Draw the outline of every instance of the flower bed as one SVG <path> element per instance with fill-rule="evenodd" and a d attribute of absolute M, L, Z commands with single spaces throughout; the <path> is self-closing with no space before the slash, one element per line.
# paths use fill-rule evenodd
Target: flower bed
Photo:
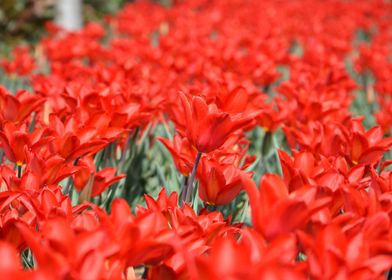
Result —
<path fill-rule="evenodd" d="M 1 60 L 0 113 L 1 164 L 0 169 L 0 269 L 3 279 L 381 279 L 392 277 L 392 175 L 391 171 L 392 119 L 392 12 L 390 1 L 377 0 L 371 1 L 315 0 L 285 1 L 198 0 L 176 2 L 169 8 L 145 1 L 129 4 L 103 24 L 89 23 L 79 32 L 67 32 L 49 23 L 46 35 L 38 44 L 16 48 L 11 58 Z"/>

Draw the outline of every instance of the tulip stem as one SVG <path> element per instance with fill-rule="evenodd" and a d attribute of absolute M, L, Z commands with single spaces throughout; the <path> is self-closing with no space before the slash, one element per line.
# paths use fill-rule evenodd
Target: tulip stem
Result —
<path fill-rule="evenodd" d="M 22 173 L 21 175 L 22 171 L 22 166 L 18 164 L 17 165 L 17 174 L 18 178 L 21 178 Z"/>
<path fill-rule="evenodd" d="M 217 210 L 217 206 L 216 205 L 206 204 L 205 202 L 205 207 L 209 212 L 213 212 Z"/>
<path fill-rule="evenodd" d="M 186 196 L 186 191 L 189 178 L 188 176 L 185 176 L 183 181 L 181 185 L 181 192 L 180 199 L 181 205 L 182 207 L 185 200 Z"/>
<path fill-rule="evenodd" d="M 193 191 L 193 183 L 194 181 L 197 168 L 202 154 L 201 152 L 198 152 L 190 177 L 189 177 L 185 191 L 185 203 L 187 202 L 191 202 L 191 198 Z"/>
<path fill-rule="evenodd" d="M 63 194 L 69 194 L 72 181 L 72 175 L 68 177 L 67 184 L 66 183 L 65 187 L 63 191 Z M 75 159 L 73 165 L 76 166 L 77 166 L 80 159 L 80 157 L 79 157 Z"/>

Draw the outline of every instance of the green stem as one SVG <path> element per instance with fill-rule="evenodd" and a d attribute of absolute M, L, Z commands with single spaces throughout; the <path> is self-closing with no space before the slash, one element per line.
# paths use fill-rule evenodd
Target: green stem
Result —
<path fill-rule="evenodd" d="M 185 177 L 184 178 L 183 183 L 181 185 L 181 193 L 180 197 L 181 205 L 182 207 L 184 200 L 185 202 L 186 197 L 186 193 L 189 177 L 187 176 Z"/>
<path fill-rule="evenodd" d="M 22 166 L 18 164 L 17 167 L 17 174 L 18 178 L 21 178 L 22 174 Z"/>
<path fill-rule="evenodd" d="M 65 195 L 69 194 L 71 188 L 72 180 L 72 175 L 68 177 L 67 183 L 64 188 L 63 193 Z M 80 157 L 79 157 L 75 159 L 73 165 L 76 166 L 77 166 L 78 163 L 80 159 Z"/>
<path fill-rule="evenodd" d="M 185 203 L 190 202 L 191 202 L 191 198 L 193 191 L 193 184 L 195 177 L 196 171 L 201 158 L 202 153 L 200 152 L 198 152 L 194 165 L 185 190 Z"/>

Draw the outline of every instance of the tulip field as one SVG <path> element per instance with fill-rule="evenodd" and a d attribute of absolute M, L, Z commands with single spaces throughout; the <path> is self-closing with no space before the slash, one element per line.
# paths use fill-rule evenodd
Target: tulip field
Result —
<path fill-rule="evenodd" d="M 83 29 L 70 32 L 47 21 L 45 34 L 36 42 L 21 43 L 0 54 L 0 279 L 108 279 L 277 280 L 316 279 L 355 280 L 392 279 L 392 1 L 383 0 L 176 0 L 169 6 L 146 0 L 128 3 L 122 9 L 95 22 L 85 22 Z"/>

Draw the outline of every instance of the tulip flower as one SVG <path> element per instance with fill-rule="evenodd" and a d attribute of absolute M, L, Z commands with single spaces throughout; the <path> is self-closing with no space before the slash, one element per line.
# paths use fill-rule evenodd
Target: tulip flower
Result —
<path fill-rule="evenodd" d="M 206 160 L 201 160 L 200 168 L 197 173 L 197 177 L 199 180 L 199 194 L 201 199 L 206 203 L 210 205 L 224 205 L 230 202 L 240 193 L 243 188 L 242 183 L 242 177 L 247 175 L 241 170 L 232 165 L 225 165 L 214 162 L 210 162 Z"/>
<path fill-rule="evenodd" d="M 185 189 L 185 201 L 188 202 L 193 191 L 193 182 L 197 167 L 201 157 L 201 153 L 209 153 L 221 147 L 230 136 L 234 133 L 241 130 L 244 125 L 249 122 L 249 118 L 243 118 L 241 114 L 230 115 L 230 113 L 219 111 L 216 105 L 212 104 L 208 105 L 204 99 L 197 96 L 193 96 L 190 101 L 183 93 L 180 93 L 181 102 L 184 108 L 186 122 L 188 125 L 186 128 L 186 135 L 192 145 L 195 146 L 198 151 L 192 171 L 189 180 Z"/>
<path fill-rule="evenodd" d="M 170 153 L 179 172 L 188 178 L 192 170 L 193 165 L 193 161 L 196 157 L 197 152 L 193 146 L 189 142 L 187 138 L 183 138 L 179 135 L 175 135 L 173 139 L 173 144 L 167 139 L 159 137 L 158 138 L 167 149 Z"/>
<path fill-rule="evenodd" d="M 24 47 L 18 47 L 14 49 L 13 48 L 12 53 L 13 59 L 9 61 L 4 60 L 0 60 L 0 68 L 3 68 L 7 74 L 14 74 L 22 76 L 26 76 L 31 74 L 31 73 L 35 68 L 36 67 L 34 59 L 30 54 L 28 48 Z"/>
<path fill-rule="evenodd" d="M 23 269 L 20 263 L 19 259 L 19 255 L 16 249 L 10 244 L 4 241 L 0 241 L 0 256 L 3 260 L 0 265 L 0 269 L 2 272 L 2 276 L 6 279 L 14 279 L 18 280 L 21 279 L 25 279 L 26 275 L 23 273 Z M 31 274 L 30 277 L 32 276 Z"/>
<path fill-rule="evenodd" d="M 79 191 L 85 190 L 91 192 L 87 196 L 88 198 L 97 196 L 106 190 L 109 186 L 125 177 L 125 174 L 115 176 L 117 169 L 113 167 L 108 167 L 101 170 L 97 172 L 93 160 L 90 158 L 84 158 L 79 160 L 77 165 L 81 169 L 74 174 L 74 178 L 75 188 Z"/>
<path fill-rule="evenodd" d="M 207 104 L 203 97 L 195 96 L 188 98 L 182 93 L 179 94 L 184 109 L 186 122 L 188 126 L 186 128 L 186 135 L 189 140 L 196 148 L 200 153 L 208 153 L 213 151 L 222 146 L 229 136 L 241 130 L 242 126 L 249 122 L 249 119 L 242 118 L 242 116 L 237 114 L 233 115 L 219 110 L 214 104 Z"/>
<path fill-rule="evenodd" d="M 296 255 L 296 242 L 294 236 L 285 236 L 269 244 L 259 233 L 246 229 L 244 231 L 240 241 L 236 240 L 230 236 L 217 239 L 209 253 L 199 257 L 196 260 L 198 276 L 194 275 L 194 279 L 206 279 L 210 280 L 222 278 L 227 279 L 281 279 L 279 278 L 298 280 L 306 278 L 301 272 L 296 269 L 294 260 Z"/>
<path fill-rule="evenodd" d="M 10 123 L 5 123 L 1 132 L 0 130 L 0 140 L 5 154 L 9 160 L 15 163 L 20 166 L 26 162 L 26 156 L 25 149 L 30 149 L 34 151 L 38 151 L 41 147 L 49 143 L 54 140 L 54 137 L 45 135 L 47 130 L 48 129 L 35 129 L 33 133 L 29 134 L 23 127 L 18 127 Z"/>
<path fill-rule="evenodd" d="M 71 118 L 64 123 L 55 115 L 51 113 L 50 118 L 50 126 L 55 139 L 49 147 L 53 153 L 57 153 L 67 161 L 73 161 L 80 157 L 97 153 L 97 152 L 108 144 L 108 140 L 105 138 L 96 138 L 97 128 L 92 126 L 88 127 L 79 128 L 75 119 Z"/>
<path fill-rule="evenodd" d="M 11 92 L 7 91 L 4 87 L 0 85 L 0 118 L 5 121 L 8 121 L 13 123 L 18 124 L 22 122 L 28 118 L 32 112 L 40 110 L 39 109 L 45 101 L 45 99 L 35 95 L 31 94 L 24 90 L 17 92 L 15 97 Z"/>
<path fill-rule="evenodd" d="M 302 228 L 309 222 L 310 217 L 322 208 L 328 205 L 331 201 L 329 197 L 316 199 L 316 190 L 312 189 L 302 190 L 289 194 L 287 186 L 281 178 L 275 174 L 267 174 L 262 177 L 259 190 L 256 185 L 249 177 L 243 177 L 243 185 L 248 194 L 250 201 L 252 213 L 252 219 L 255 229 L 261 233 L 270 240 Z"/>

